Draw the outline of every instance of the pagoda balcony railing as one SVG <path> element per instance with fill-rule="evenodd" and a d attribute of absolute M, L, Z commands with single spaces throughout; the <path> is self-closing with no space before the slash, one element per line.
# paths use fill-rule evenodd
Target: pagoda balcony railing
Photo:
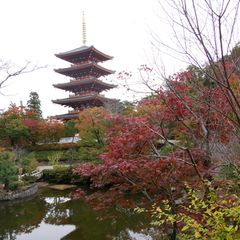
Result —
<path fill-rule="evenodd" d="M 69 97 L 72 98 L 80 96 L 96 95 L 103 97 L 104 97 L 104 94 L 99 94 L 98 92 L 94 91 L 85 91 L 87 92 L 83 92 L 74 94 L 70 94 Z"/>
<path fill-rule="evenodd" d="M 70 110 L 67 112 L 72 114 L 75 113 L 79 113 L 79 110 L 75 109 L 76 110 Z"/>
<path fill-rule="evenodd" d="M 75 94 L 70 94 L 69 97 L 71 98 L 80 96 L 93 95 L 99 94 L 95 91 L 82 91 L 84 92 L 80 92 Z"/>
<path fill-rule="evenodd" d="M 103 74 L 96 71 L 93 71 L 92 69 L 89 69 L 82 71 L 80 69 L 81 73 L 76 72 L 70 75 L 69 76 L 73 79 L 71 80 L 82 79 L 97 78 L 101 77 L 102 75 L 103 77 Z"/>
<path fill-rule="evenodd" d="M 91 78 L 93 78 L 93 76 L 92 75 L 88 75 L 88 76 L 79 77 L 70 79 L 70 83 L 71 82 L 79 80 L 87 80 Z"/>
<path fill-rule="evenodd" d="M 91 60 L 80 61 L 70 65 L 72 66 L 70 67 L 73 67 L 77 65 L 79 65 L 91 63 L 96 63 L 96 60 L 93 59 Z"/>

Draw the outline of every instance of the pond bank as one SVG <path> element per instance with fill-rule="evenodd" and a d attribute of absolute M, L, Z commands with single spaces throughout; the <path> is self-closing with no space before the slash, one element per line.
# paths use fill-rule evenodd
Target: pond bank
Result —
<path fill-rule="evenodd" d="M 4 192 L 0 192 L 0 201 L 9 201 L 17 199 L 26 198 L 31 196 L 37 193 L 38 191 L 38 184 L 35 183 L 22 189 L 16 190 L 17 191 Z"/>

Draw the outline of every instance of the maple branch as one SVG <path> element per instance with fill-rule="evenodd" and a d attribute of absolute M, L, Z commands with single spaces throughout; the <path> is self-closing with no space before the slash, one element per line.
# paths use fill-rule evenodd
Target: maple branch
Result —
<path fill-rule="evenodd" d="M 123 175 L 119 170 L 118 172 L 119 176 L 123 177 L 127 182 L 134 186 L 137 186 L 137 184 L 132 180 L 125 175 Z M 153 202 L 153 200 L 150 196 L 145 188 L 141 190 L 140 190 L 145 197 L 151 202 Z"/>
<path fill-rule="evenodd" d="M 163 126 L 159 126 L 161 127 L 161 132 L 162 132 L 161 134 L 150 127 L 145 123 L 143 121 L 143 125 L 153 132 L 157 135 L 159 136 L 169 144 L 181 150 L 186 152 L 187 153 L 194 168 L 201 181 L 204 183 L 204 180 L 197 166 L 196 162 L 193 157 L 190 150 L 188 150 L 190 149 L 179 145 L 172 141 L 171 141 L 165 136 L 164 131 L 162 127 Z"/>

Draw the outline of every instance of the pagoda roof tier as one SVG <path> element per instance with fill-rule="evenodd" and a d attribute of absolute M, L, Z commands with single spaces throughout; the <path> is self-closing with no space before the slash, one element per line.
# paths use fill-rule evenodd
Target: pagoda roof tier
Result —
<path fill-rule="evenodd" d="M 78 63 L 88 61 L 90 60 L 94 62 L 101 62 L 112 59 L 114 57 L 105 54 L 98 50 L 93 46 L 83 46 L 72 50 L 57 54 L 55 54 L 55 56 L 66 61 L 73 63 Z"/>
<path fill-rule="evenodd" d="M 105 97 L 100 95 L 97 93 L 90 93 L 92 94 L 80 95 L 72 96 L 68 98 L 62 99 L 52 100 L 52 102 L 58 104 L 74 108 L 75 109 L 81 109 L 82 107 L 99 106 L 103 106 L 104 104 L 105 103 L 110 101 L 112 102 L 117 100 L 111 99 L 105 98 Z"/>
<path fill-rule="evenodd" d="M 91 78 L 87 79 L 81 79 L 71 80 L 70 82 L 58 84 L 53 84 L 54 87 L 68 91 L 74 92 L 75 93 L 83 91 L 87 91 L 90 90 L 100 92 L 104 90 L 111 89 L 115 87 L 116 87 L 116 85 L 110 84 L 97 79 L 98 78 Z"/>
<path fill-rule="evenodd" d="M 69 113 L 58 115 L 53 116 L 52 118 L 57 119 L 59 119 L 65 121 L 73 119 L 78 119 L 79 117 L 79 112 L 77 113 Z"/>
<path fill-rule="evenodd" d="M 87 62 L 87 63 L 80 64 L 78 65 L 74 65 L 70 67 L 67 68 L 55 69 L 55 72 L 68 76 L 74 78 L 78 78 L 87 76 L 98 77 L 106 75 L 113 74 L 115 71 L 110 70 L 103 67 L 95 63 L 91 62 Z"/>

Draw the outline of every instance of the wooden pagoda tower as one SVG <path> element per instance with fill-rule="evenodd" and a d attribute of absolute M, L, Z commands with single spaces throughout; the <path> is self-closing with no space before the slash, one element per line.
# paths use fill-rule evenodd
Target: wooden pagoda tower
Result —
<path fill-rule="evenodd" d="M 62 74 L 71 78 L 69 82 L 64 83 L 60 84 L 54 84 L 53 86 L 60 89 L 71 92 L 68 98 L 53 100 L 51 101 L 54 103 L 73 108 L 74 109 L 66 114 L 58 115 L 53 118 L 64 120 L 74 119 L 79 117 L 79 112 L 85 108 L 97 106 L 97 107 L 104 106 L 102 107 L 112 108 L 111 105 L 115 105 L 118 101 L 114 99 L 105 98 L 104 96 L 100 94 L 102 91 L 111 89 L 117 86 L 109 84 L 102 81 L 98 78 L 114 73 L 114 72 L 99 65 L 99 63 L 105 61 L 110 60 L 114 57 L 109 56 L 98 50 L 93 46 L 86 46 L 86 30 L 84 18 L 84 12 L 83 15 L 83 46 L 69 51 L 57 54 L 55 56 L 72 64 L 69 68 L 55 69 L 55 72 Z"/>
<path fill-rule="evenodd" d="M 56 72 L 62 74 L 71 78 L 69 82 L 58 84 L 54 84 L 53 86 L 60 89 L 67 91 L 72 92 L 68 98 L 53 100 L 51 101 L 54 103 L 73 108 L 73 110 L 66 114 L 54 116 L 57 118 L 64 120 L 66 120 L 74 118 L 78 118 L 80 111 L 88 107 L 101 106 L 105 107 L 106 105 L 117 100 L 105 98 L 100 92 L 111 89 L 117 86 L 109 84 L 99 80 L 100 77 L 108 75 L 114 73 L 114 72 L 99 65 L 99 62 L 101 62 L 112 59 L 112 57 L 105 54 L 96 49 L 94 46 L 82 46 L 82 47 L 69 51 L 62 53 L 56 54 L 56 57 L 67 61 L 72 64 L 69 68 L 55 69 Z"/>
<path fill-rule="evenodd" d="M 83 20 L 82 24 L 83 34 L 83 46 L 63 53 L 55 54 L 55 56 L 70 63 L 70 67 L 58 69 L 55 69 L 55 72 L 62 74 L 66 76 L 70 77 L 70 81 L 65 83 L 58 84 L 54 84 L 53 86 L 60 89 L 71 92 L 68 98 L 53 100 L 51 102 L 72 108 L 72 110 L 65 114 L 55 116 L 54 118 L 58 119 L 65 120 L 75 119 L 79 117 L 79 112 L 85 108 L 97 106 L 98 107 L 102 106 L 105 107 L 115 105 L 118 101 L 114 99 L 105 98 L 104 96 L 100 94 L 102 91 L 111 89 L 117 86 L 109 84 L 102 81 L 98 78 L 114 73 L 114 72 L 99 65 L 99 63 L 104 62 L 113 58 L 114 57 L 109 56 L 98 50 L 93 46 L 86 46 L 86 27 L 83 12 Z"/>

